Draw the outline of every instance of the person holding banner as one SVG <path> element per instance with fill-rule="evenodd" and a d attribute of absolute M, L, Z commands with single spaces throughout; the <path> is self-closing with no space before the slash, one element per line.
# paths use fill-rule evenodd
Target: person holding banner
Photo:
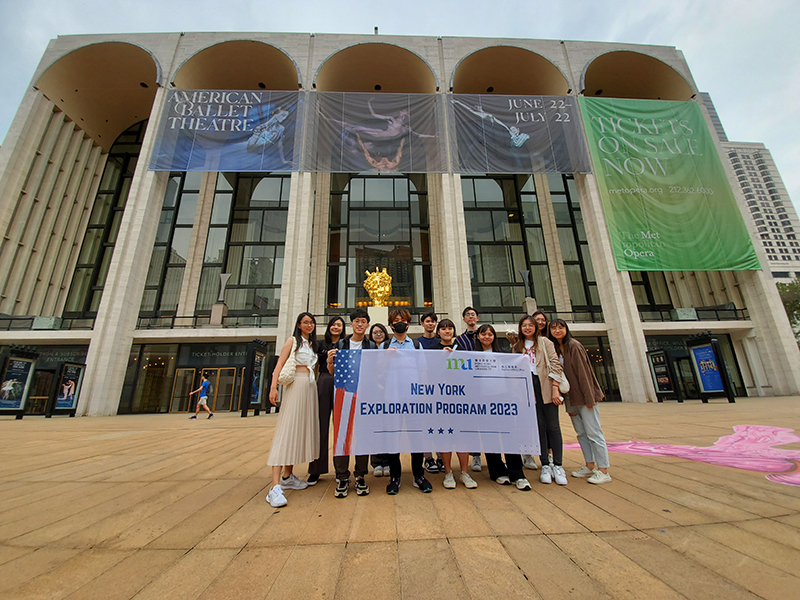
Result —
<path fill-rule="evenodd" d="M 266 499 L 273 508 L 287 505 L 284 489 L 302 490 L 309 486 L 293 474 L 293 465 L 315 460 L 319 454 L 319 424 L 317 391 L 313 370 L 317 363 L 316 321 L 310 313 L 304 311 L 297 318 L 293 334 L 284 344 L 273 373 L 269 397 L 269 401 L 273 406 L 277 405 L 278 395 L 277 386 L 280 373 L 292 353 L 296 363 L 294 381 L 285 387 L 279 415 L 267 464 L 272 466 L 272 487 Z"/>
<path fill-rule="evenodd" d="M 489 471 L 490 479 L 501 485 L 515 484 L 519 491 L 530 491 L 531 487 L 523 473 L 522 458 L 520 454 L 504 453 L 505 463 L 499 453 L 492 453 L 486 452 L 486 460 Z M 478 328 L 476 336 L 479 347 L 475 350 L 486 352 L 501 352 L 498 343 L 496 331 L 490 324 L 484 324 Z"/>
<path fill-rule="evenodd" d="M 330 423 L 333 404 L 333 377 L 324 366 L 329 361 L 329 356 L 340 340 L 344 331 L 345 323 L 342 317 L 335 316 L 329 320 L 323 340 L 319 344 L 317 350 L 318 364 L 323 365 L 319 370 L 319 380 L 317 386 L 319 418 L 320 443 L 318 458 L 309 464 L 307 484 L 312 486 L 317 483 L 321 475 L 328 473 L 328 455 Z"/>
<path fill-rule="evenodd" d="M 350 323 L 353 333 L 344 339 L 338 341 L 333 350 L 328 354 L 327 363 L 327 371 L 332 376 L 335 371 L 335 357 L 338 349 L 369 350 L 377 349 L 377 345 L 365 337 L 365 333 L 369 324 L 370 318 L 368 313 L 362 309 L 356 309 L 350 316 Z M 337 485 L 334 494 L 338 498 L 343 498 L 347 496 L 350 484 L 350 456 L 344 455 L 335 455 L 333 459 Z M 369 455 L 357 455 L 355 459 L 354 473 L 355 477 L 355 489 L 358 496 L 364 496 L 369 494 L 369 488 L 365 481 L 365 476 L 368 472 Z M 338 396 L 334 400 L 334 440 L 335 451 L 339 446 L 340 442 L 347 434 L 340 429 L 344 421 L 341 417 L 342 403 Z"/>
<path fill-rule="evenodd" d="M 417 350 L 421 348 L 418 342 L 408 337 L 407 333 L 411 318 L 409 311 L 404 309 L 394 309 L 388 315 L 390 326 L 395 334 L 392 340 L 384 342 L 380 347 L 384 349 L 403 350 Z M 432 484 L 425 478 L 423 464 L 424 452 L 411 452 L 411 461 L 414 486 L 424 493 L 432 492 Z M 386 489 L 388 495 L 395 495 L 399 491 L 402 469 L 399 453 L 384 455 L 389 462 L 390 472 L 390 481 Z"/>
<path fill-rule="evenodd" d="M 563 455 L 563 443 L 558 414 L 558 406 L 564 402 L 559 389 L 563 370 L 553 343 L 547 336 L 547 317 L 543 311 L 537 309 L 532 316 L 525 316 L 520 320 L 518 336 L 512 351 L 526 354 L 531 360 L 531 370 L 536 400 L 536 410 L 541 451 L 540 456 L 541 464 L 540 483 L 550 484 L 554 480 L 559 485 L 567 485 L 566 475 L 562 465 Z M 553 458 L 553 466 L 549 464 L 548 449 L 552 450 Z"/>
<path fill-rule="evenodd" d="M 573 424 L 586 464 L 577 471 L 572 472 L 572 476 L 578 478 L 588 478 L 588 482 L 594 484 L 603 484 L 611 481 L 611 477 L 608 473 L 609 459 L 606 441 L 601 428 L 598 403 L 604 399 L 604 394 L 592 368 L 588 354 L 582 344 L 573 338 L 565 321 L 556 318 L 549 326 L 549 337 L 556 345 L 563 361 L 564 371 L 570 384 L 570 388 L 565 406 Z"/>
<path fill-rule="evenodd" d="M 475 308 L 468 306 L 462 312 L 462 318 L 467 327 L 464 333 L 458 336 L 455 341 L 459 348 L 465 351 L 470 351 L 479 350 L 475 337 L 478 327 L 479 315 Z M 473 460 L 471 468 L 473 472 L 481 472 L 482 468 L 481 463 L 481 457 L 480 453 L 471 453 Z"/>

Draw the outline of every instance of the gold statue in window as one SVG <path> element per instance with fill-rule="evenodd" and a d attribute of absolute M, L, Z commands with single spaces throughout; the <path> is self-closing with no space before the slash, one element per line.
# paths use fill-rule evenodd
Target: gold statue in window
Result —
<path fill-rule="evenodd" d="M 386 306 L 386 302 L 392 293 L 392 278 L 387 272 L 385 267 L 381 272 L 376 266 L 376 272 L 365 271 L 367 276 L 364 282 L 364 287 L 372 301 L 373 306 L 379 307 Z"/>

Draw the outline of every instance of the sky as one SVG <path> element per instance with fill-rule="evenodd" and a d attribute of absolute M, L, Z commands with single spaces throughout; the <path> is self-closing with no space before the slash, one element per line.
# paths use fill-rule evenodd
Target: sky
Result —
<path fill-rule="evenodd" d="M 638 0 L 578 0 L 542 2 L 538 0 L 497 0 L 493 2 L 468 0 L 404 0 L 394 7 L 384 2 L 313 0 L 275 1 L 215 0 L 58 0 L 0 0 L 0 80 L 5 82 L 0 89 L 0 139 L 4 138 L 48 42 L 59 35 L 191 31 L 242 31 L 371 34 L 377 25 L 381 34 L 402 35 L 490 37 L 601 41 L 674 46 L 683 52 L 700 91 L 710 93 L 730 141 L 763 142 L 771 152 L 796 207 L 800 206 L 800 169 L 793 168 L 800 160 L 800 102 L 800 4 L 795 0 Z"/>

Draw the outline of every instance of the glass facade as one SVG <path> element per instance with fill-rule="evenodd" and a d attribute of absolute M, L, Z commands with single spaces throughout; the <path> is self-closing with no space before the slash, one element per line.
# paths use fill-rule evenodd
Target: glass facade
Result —
<path fill-rule="evenodd" d="M 134 125 L 119 136 L 110 150 L 86 230 L 64 310 L 63 316 L 71 318 L 90 318 L 96 316 L 101 299 L 134 173 L 147 123 L 146 119 Z"/>
<path fill-rule="evenodd" d="M 365 272 L 385 269 L 392 277 L 392 294 L 388 301 L 388 306 L 403 306 L 419 312 L 433 305 L 429 228 L 428 200 L 425 175 L 413 175 L 406 177 L 365 177 L 346 174 L 331 174 L 326 312 L 332 313 L 343 312 L 372 304 L 363 286 Z"/>

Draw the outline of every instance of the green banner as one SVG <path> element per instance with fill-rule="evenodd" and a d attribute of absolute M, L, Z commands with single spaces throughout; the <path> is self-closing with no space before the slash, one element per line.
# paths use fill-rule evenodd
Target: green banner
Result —
<path fill-rule="evenodd" d="M 581 97 L 580 102 L 595 174 L 598 182 L 617 269 L 624 271 L 756 270 L 761 267 L 729 182 L 699 106 L 693 102 L 585 98 Z"/>

